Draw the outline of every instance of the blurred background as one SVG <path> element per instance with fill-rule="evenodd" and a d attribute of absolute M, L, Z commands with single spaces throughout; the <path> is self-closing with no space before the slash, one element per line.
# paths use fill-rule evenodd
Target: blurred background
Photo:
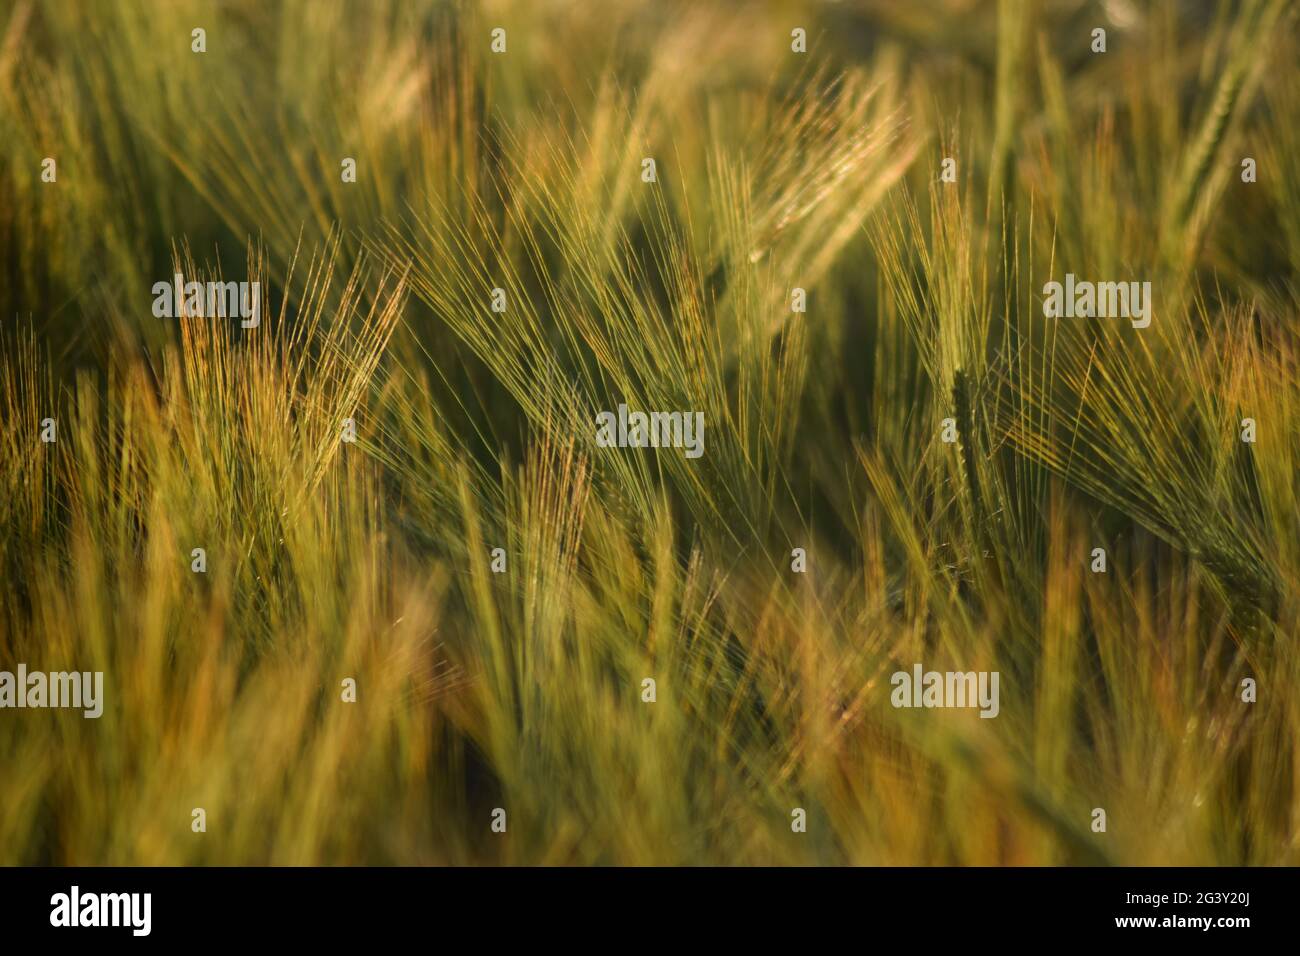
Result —
<path fill-rule="evenodd" d="M 1295 14 L 1289 3 L 1038 0 L 767 2 L 332 0 L 0 0 L 0 668 L 104 670 L 106 712 L 0 711 L 0 862 L 8 864 L 1281 864 L 1297 862 L 1298 501 L 1297 277 L 1300 273 L 1300 85 Z M 1001 713 L 893 710 L 888 675 L 920 661 L 927 669 L 1001 672 Z M 1043 318 L 1042 285 L 1065 276 L 1153 283 L 1154 324 Z M 596 447 L 593 415 L 619 405 L 705 413 L 705 454 Z M 264 322 L 153 316 L 154 282 L 187 279 L 261 282 Z"/>

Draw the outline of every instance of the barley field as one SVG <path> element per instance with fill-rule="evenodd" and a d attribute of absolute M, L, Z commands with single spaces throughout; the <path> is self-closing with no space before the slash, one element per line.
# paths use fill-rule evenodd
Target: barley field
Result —
<path fill-rule="evenodd" d="M 693 0 L 39 0 L 0 0 L 0 672 L 0 864 L 141 865 L 1296 865 L 1300 852 L 1300 30 L 1286 0 Z M 991 708 L 898 687 L 929 672 L 997 676 Z M 31 689 L 31 673 L 103 674 L 98 716 Z"/>

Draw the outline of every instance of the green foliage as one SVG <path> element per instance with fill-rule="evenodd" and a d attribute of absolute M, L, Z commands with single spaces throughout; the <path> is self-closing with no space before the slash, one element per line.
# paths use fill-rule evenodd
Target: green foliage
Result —
<path fill-rule="evenodd" d="M 1150 4 L 921 2 L 585 4 L 208 0 L 0 3 L 0 555 L 0 668 L 104 670 L 107 704 L 98 721 L 67 710 L 0 711 L 0 864 L 525 863 L 564 864 L 1295 864 L 1300 748 L 1300 368 L 1300 91 L 1295 13 L 1278 0 Z M 889 674 L 920 661 L 929 669 L 1001 672 L 1001 714 L 891 708 Z M 1155 321 L 1044 318 L 1040 291 L 1066 274 L 1153 283 Z M 597 446 L 593 416 L 619 406 L 705 413 L 705 453 Z M 263 322 L 152 316 L 152 283 L 185 277 L 261 282 Z M 808 29 L 808 54 L 790 52 L 792 27 Z M 1091 808 L 1106 808 L 1110 832 L 1090 832 Z M 1089 52 L 1092 27 L 1108 29 L 1107 53 Z M 808 809 L 808 833 L 791 833 L 792 808 Z M 508 53 L 490 52 L 494 26 L 508 29 Z M 508 810 L 508 833 L 490 832 L 492 808 Z M 190 831 L 191 808 L 207 809 L 208 833 Z M 1090 572 L 1092 548 L 1107 549 L 1108 572 Z M 1259 160 L 1258 183 L 1240 181 L 1246 156 Z M 39 442 L 44 418 L 58 420 L 58 442 Z M 1240 700 L 1242 678 L 1258 681 L 1258 703 Z M 957 158 L 958 182 L 940 181 L 943 158 Z M 207 53 L 190 52 L 193 28 L 207 30 Z"/>

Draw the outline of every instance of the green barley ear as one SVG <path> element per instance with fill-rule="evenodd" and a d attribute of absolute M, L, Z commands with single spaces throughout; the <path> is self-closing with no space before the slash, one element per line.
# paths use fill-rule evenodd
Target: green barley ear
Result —
<path fill-rule="evenodd" d="M 1226 173 L 1214 164 L 1230 128 L 1243 110 L 1265 64 L 1280 20 L 1287 9 L 1287 0 L 1250 0 L 1242 6 L 1230 51 L 1212 98 L 1178 170 L 1172 192 L 1167 196 L 1163 226 L 1166 255 L 1172 265 L 1179 266 L 1199 248 L 1207 223 L 1207 213 L 1221 192 L 1226 181 Z"/>
<path fill-rule="evenodd" d="M 990 222 L 1001 223 L 1005 212 L 1012 211 L 1015 186 L 1014 164 L 1016 159 L 1016 142 L 1021 134 L 1020 119 L 1024 91 L 1028 88 L 1027 51 L 1030 35 L 1033 4 L 1030 0 L 997 0 L 997 45 L 996 56 L 994 133 L 988 185 L 987 208 Z"/>

